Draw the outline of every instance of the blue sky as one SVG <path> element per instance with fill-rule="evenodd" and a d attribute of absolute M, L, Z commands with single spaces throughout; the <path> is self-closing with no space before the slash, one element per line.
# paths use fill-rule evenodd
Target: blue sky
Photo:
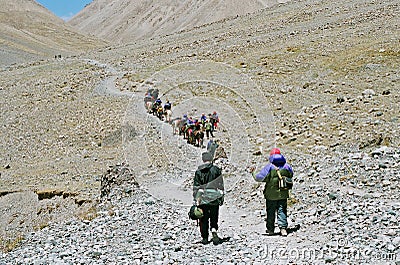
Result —
<path fill-rule="evenodd" d="M 67 21 L 67 20 L 71 18 L 81 10 L 85 7 L 84 6 L 93 1 L 91 0 L 35 0 L 39 3 L 51 11 L 56 15 L 61 18 Z"/>

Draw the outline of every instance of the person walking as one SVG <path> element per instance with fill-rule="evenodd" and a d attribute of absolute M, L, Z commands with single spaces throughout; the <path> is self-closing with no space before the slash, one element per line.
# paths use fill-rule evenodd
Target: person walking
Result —
<path fill-rule="evenodd" d="M 269 163 L 257 174 L 254 173 L 255 169 L 253 166 L 250 171 L 257 182 L 265 182 L 264 195 L 266 202 L 266 210 L 267 214 L 266 231 L 268 235 L 274 235 L 275 225 L 275 215 L 277 212 L 277 221 L 281 236 L 287 236 L 287 229 L 288 225 L 287 218 L 287 200 L 289 197 L 289 189 L 280 189 L 278 182 L 282 176 L 293 178 L 293 171 L 291 165 L 287 163 L 285 157 L 283 156 L 278 148 L 273 148 L 270 153 L 269 159 Z"/>
<path fill-rule="evenodd" d="M 203 126 L 204 126 L 205 122 L 206 124 L 207 117 L 203 112 L 200 118 L 200 120 Z"/>
<path fill-rule="evenodd" d="M 164 105 L 164 112 L 168 111 L 166 110 L 171 110 L 172 109 L 172 105 L 169 101 L 168 99 Z"/>
<path fill-rule="evenodd" d="M 195 173 L 193 185 L 193 203 L 199 207 L 203 212 L 203 217 L 199 219 L 200 232 L 202 239 L 201 244 L 208 244 L 209 230 L 212 232 L 212 241 L 214 245 L 218 245 L 224 241 L 217 234 L 218 229 L 219 207 L 223 204 L 224 198 L 224 183 L 221 168 L 213 164 L 213 158 L 212 154 L 208 152 L 204 152 L 202 155 L 203 164 L 199 166 Z"/>
<path fill-rule="evenodd" d="M 212 115 L 210 117 L 210 121 L 212 125 L 211 131 L 214 132 L 217 128 L 218 124 L 220 120 L 219 121 L 219 117 L 216 111 L 214 111 Z"/>
<path fill-rule="evenodd" d="M 212 129 L 212 125 L 210 121 L 208 120 L 206 120 L 204 127 L 206 132 L 206 136 L 208 140 L 211 134 L 211 137 L 214 137 Z"/>

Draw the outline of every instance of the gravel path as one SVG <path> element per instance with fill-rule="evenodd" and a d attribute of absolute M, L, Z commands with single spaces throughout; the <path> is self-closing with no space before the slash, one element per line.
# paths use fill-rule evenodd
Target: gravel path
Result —
<path fill-rule="evenodd" d="M 0 254 L 0 264 L 347 264 L 398 264 L 400 259 L 400 201 L 399 97 L 398 2 L 393 0 L 377 2 L 365 0 L 341 2 L 306 0 L 288 3 L 247 16 L 232 19 L 173 35 L 85 54 L 91 60 L 71 59 L 11 67 L 1 72 L 0 95 L 6 104 L 0 104 L 1 111 L 6 117 L 1 127 L 1 186 L 10 191 L 23 190 L 26 194 L 12 193 L 0 197 L 1 222 L 4 233 L 24 232 L 25 236 L 10 242 L 11 251 Z M 193 116 L 218 110 L 222 123 L 216 135 L 229 158 L 216 161 L 222 167 L 228 188 L 225 205 L 221 208 L 220 235 L 231 240 L 219 246 L 199 244 L 198 226 L 187 218 L 192 176 L 200 161 L 202 149 L 191 146 L 173 134 L 170 126 L 145 113 L 142 98 L 148 87 L 160 88 L 164 102 L 168 98 L 173 104 L 174 118 L 187 113 Z M 246 170 L 253 164 L 259 169 L 266 163 L 265 153 L 274 145 L 280 146 L 295 170 L 295 185 L 289 203 L 290 228 L 296 228 L 287 238 L 264 236 L 265 209 L 261 185 L 255 183 Z M 98 199 L 102 174 L 122 162 L 128 165 L 140 187 L 127 181 L 112 187 L 108 200 L 102 200 L 94 210 L 86 209 L 84 216 L 68 218 L 61 214 L 63 207 L 72 212 L 89 205 L 86 201 Z M 62 189 L 69 196 L 67 204 L 62 195 L 40 201 L 32 190 Z M 35 227 L 25 217 L 43 217 L 45 212 L 62 218 L 49 219 Z"/>
<path fill-rule="evenodd" d="M 69 219 L 56 223 L 49 223 L 47 227 L 27 235 L 19 248 L 3 255 L 0 264 L 207 264 L 285 264 L 293 262 L 309 263 L 344 263 L 357 264 L 377 261 L 388 263 L 396 261 L 400 242 L 398 221 L 399 195 L 396 190 L 398 178 L 390 178 L 377 189 L 374 170 L 375 166 L 390 175 L 400 163 L 400 149 L 380 148 L 370 154 L 356 153 L 348 154 L 348 165 L 338 166 L 336 157 L 327 157 L 317 164 L 292 159 L 298 172 L 308 172 L 296 174 L 296 185 L 292 195 L 297 201 L 290 209 L 289 227 L 293 230 L 286 239 L 278 235 L 269 237 L 264 234 L 264 222 L 265 212 L 261 191 L 246 171 L 246 164 L 234 163 L 235 159 L 219 159 L 216 163 L 223 168 L 228 190 L 225 205 L 221 208 L 220 235 L 231 240 L 219 246 L 201 245 L 198 228 L 195 223 L 187 218 L 187 210 L 191 200 L 190 179 L 200 162 L 200 154 L 205 150 L 188 145 L 181 137 L 173 135 L 171 126 L 146 113 L 140 96 L 133 95 L 122 126 L 129 129 L 129 122 L 134 123 L 133 131 L 142 133 L 129 136 L 126 130 L 123 134 L 126 161 L 133 169 L 140 186 L 131 189 L 126 184 L 114 187 L 108 199 L 98 205 L 96 218 L 92 220 Z M 225 137 L 229 139 L 230 128 L 224 125 L 217 134 L 223 146 Z M 237 141 L 234 145 L 241 149 L 255 149 L 246 142 Z M 139 145 L 144 145 L 144 153 L 137 153 Z M 229 112 L 222 111 L 222 119 L 230 116 Z M 331 181 L 334 175 L 342 176 L 339 181 Z M 201 110 L 193 103 L 194 114 Z M 104 90 L 114 91 L 115 86 L 111 85 Z M 349 170 L 354 169 L 346 175 L 341 174 L 342 170 Z M 356 176 L 364 176 L 358 181 L 353 181 Z M 303 165 L 312 165 L 313 169 L 308 168 Z M 387 195 L 378 202 L 383 193 Z"/>

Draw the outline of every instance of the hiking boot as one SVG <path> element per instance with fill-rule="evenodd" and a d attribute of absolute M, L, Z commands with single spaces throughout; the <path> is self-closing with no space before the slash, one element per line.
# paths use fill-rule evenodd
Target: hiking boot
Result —
<path fill-rule="evenodd" d="M 214 245 L 217 245 L 221 243 L 221 238 L 218 237 L 217 232 L 212 232 L 212 240 Z"/>
<path fill-rule="evenodd" d="M 281 228 L 280 231 L 281 236 L 282 236 L 286 237 L 287 235 L 287 230 L 285 228 Z"/>
<path fill-rule="evenodd" d="M 201 242 L 204 246 L 205 245 L 209 243 L 208 238 L 203 238 Z"/>

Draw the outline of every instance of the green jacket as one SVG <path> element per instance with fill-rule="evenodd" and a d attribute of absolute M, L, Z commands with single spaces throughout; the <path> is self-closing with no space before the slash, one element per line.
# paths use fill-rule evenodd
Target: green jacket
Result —
<path fill-rule="evenodd" d="M 278 187 L 279 175 L 278 177 L 277 170 L 273 168 L 263 181 L 265 182 L 264 195 L 265 199 L 270 200 L 280 200 L 289 198 L 289 191 L 287 190 L 280 190 Z M 289 171 L 284 169 L 280 169 L 280 172 L 282 176 L 292 176 Z"/>
<path fill-rule="evenodd" d="M 264 195 L 265 199 L 270 200 L 281 200 L 289 198 L 289 190 L 280 190 L 278 186 L 279 178 L 277 171 L 279 167 L 280 175 L 288 177 L 293 177 L 293 172 L 292 167 L 288 164 L 283 156 L 279 154 L 280 155 L 274 155 L 270 157 L 270 161 L 276 163 L 277 165 L 271 164 L 273 163 L 268 163 L 259 173 L 255 175 L 253 174 L 254 179 L 258 182 L 265 182 Z"/>

